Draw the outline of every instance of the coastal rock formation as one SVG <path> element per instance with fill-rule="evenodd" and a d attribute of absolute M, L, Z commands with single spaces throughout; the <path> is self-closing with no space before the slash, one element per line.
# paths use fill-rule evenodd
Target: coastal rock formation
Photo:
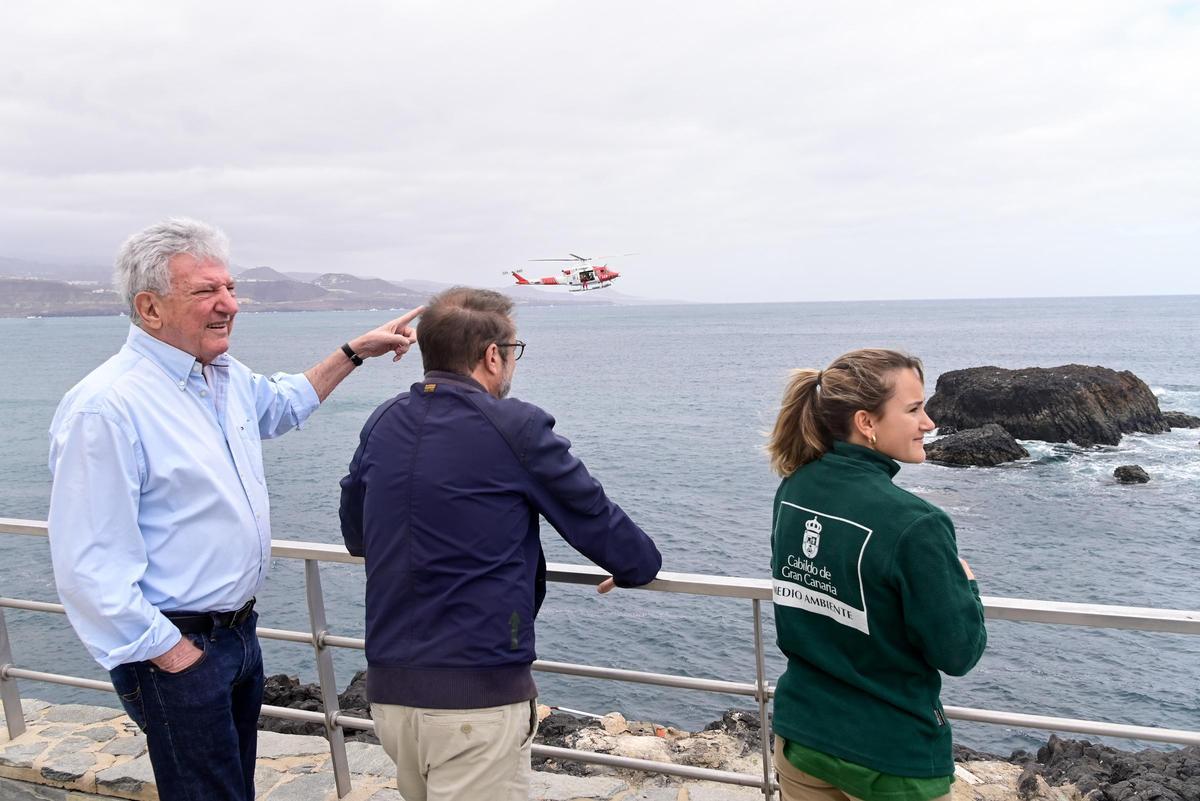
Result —
<path fill-rule="evenodd" d="M 927 407 L 930 416 L 941 425 L 961 430 L 996 422 L 1016 438 L 1058 442 L 1073 442 L 1082 446 L 1119 444 L 1122 434 L 1134 432 L 1161 433 L 1169 430 L 1155 396 L 1146 384 L 1130 371 L 1118 372 L 1104 367 L 1073 364 L 1051 368 L 1028 368 L 1013 370 L 987 366 L 951 371 L 941 375 Z"/>
<path fill-rule="evenodd" d="M 1128 752 L 1082 740 L 1065 740 L 1053 735 L 1035 754 L 1020 750 L 1006 758 L 955 745 L 956 779 L 954 798 L 959 801 L 1194 801 L 1200 798 L 1200 746 L 1190 746 L 1173 751 L 1148 750 Z M 757 775 L 761 770 L 760 746 L 763 731 L 756 711 L 731 710 L 696 734 L 652 723 L 628 720 L 616 713 L 600 718 L 585 718 L 540 707 L 541 719 L 536 743 Z M 533 759 L 536 770 L 579 776 L 621 776 L 631 787 L 658 788 L 665 787 L 646 774 L 572 762 Z M 279 674 L 268 679 L 267 703 L 294 702 L 300 708 L 319 707 L 319 694 L 315 685 L 303 685 L 293 678 Z M 341 697 L 356 705 L 365 686 L 364 673 L 359 673 Z M 369 717 L 368 709 L 356 707 L 347 710 L 358 716 Z M 312 733 L 323 734 L 318 725 Z"/>
<path fill-rule="evenodd" d="M 1143 468 L 1138 465 L 1124 465 L 1116 468 L 1113 474 L 1117 481 L 1124 484 L 1143 484 L 1149 482 L 1150 476 Z"/>
<path fill-rule="evenodd" d="M 1183 412 L 1175 411 L 1162 411 L 1163 417 L 1168 426 L 1172 428 L 1200 428 L 1200 417 L 1187 414 Z"/>
<path fill-rule="evenodd" d="M 1146 750 L 1135 752 L 1127 752 L 1087 741 L 1063 740 L 1052 734 L 1046 745 L 1039 749 L 1034 760 L 1022 751 L 1013 755 L 1012 762 L 1026 761 L 1026 772 L 1042 776 L 1051 785 L 1073 784 L 1080 797 L 1096 801 L 1195 801 L 1200 798 L 1200 746 L 1189 746 L 1173 751 Z"/>
<path fill-rule="evenodd" d="M 950 466 L 977 466 L 988 467 L 1030 456 L 1028 452 L 1002 426 L 992 423 L 983 426 L 955 432 L 925 445 L 927 459 L 937 463 Z"/>
<path fill-rule="evenodd" d="M 297 678 L 283 674 L 274 674 L 265 679 L 263 704 L 323 713 L 319 684 L 301 684 Z M 370 718 L 369 704 L 366 698 L 366 671 L 358 671 L 339 697 L 339 706 L 342 711 L 354 717 Z M 260 716 L 258 729 L 287 734 L 325 736 L 324 725 Z M 372 743 L 379 742 L 373 733 L 360 730 L 344 729 L 345 740 Z"/>

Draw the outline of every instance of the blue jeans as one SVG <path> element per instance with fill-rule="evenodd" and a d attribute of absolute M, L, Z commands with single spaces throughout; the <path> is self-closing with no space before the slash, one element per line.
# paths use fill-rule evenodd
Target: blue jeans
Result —
<path fill-rule="evenodd" d="M 257 724 L 262 700 L 264 680 L 261 650 L 255 632 L 256 612 L 235 628 L 214 628 L 211 634 L 185 634 L 204 654 L 192 665 L 178 673 L 167 673 L 147 661 L 123 664 L 109 672 L 127 713 L 145 733 L 160 801 L 254 801 L 254 776 L 257 740 Z"/>

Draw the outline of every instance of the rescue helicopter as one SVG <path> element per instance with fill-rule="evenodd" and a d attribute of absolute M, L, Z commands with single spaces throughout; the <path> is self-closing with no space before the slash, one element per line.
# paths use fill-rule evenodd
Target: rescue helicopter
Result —
<path fill-rule="evenodd" d="M 571 253 L 570 258 L 558 259 L 532 259 L 538 262 L 569 262 L 574 266 L 561 269 L 562 277 L 551 276 L 532 281 L 523 277 L 523 269 L 517 268 L 503 273 L 514 277 L 518 286 L 567 286 L 569 291 L 573 292 L 593 290 L 609 287 L 615 279 L 619 277 L 619 273 L 609 269 L 607 265 L 592 265 L 597 259 L 584 257 Z"/>

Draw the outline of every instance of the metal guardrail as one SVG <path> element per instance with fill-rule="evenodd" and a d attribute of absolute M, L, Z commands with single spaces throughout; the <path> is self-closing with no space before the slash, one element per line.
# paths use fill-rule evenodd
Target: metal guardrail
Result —
<path fill-rule="evenodd" d="M 343 729 L 374 730 L 373 721 L 347 715 L 339 709 L 331 648 L 364 649 L 364 640 L 331 634 L 327 628 L 319 562 L 362 563 L 340 546 L 308 542 L 273 540 L 272 556 L 304 560 L 310 632 L 259 627 L 261 638 L 308 644 L 314 648 L 324 714 L 267 705 L 261 711 L 266 716 L 322 724 L 327 732 L 339 798 L 351 791 Z M 772 599 L 770 580 L 662 572 L 657 579 L 639 590 L 748 600 L 752 603 L 756 669 L 755 682 L 738 682 L 539 660 L 533 663 L 535 671 L 754 697 L 765 728 L 768 702 L 775 690 L 766 680 L 761 603 Z M 1127 629 L 1200 635 L 1200 611 L 1069 603 L 984 596 L 985 616 L 990 619 Z M 950 718 L 996 724 L 1200 746 L 1200 732 L 949 706 L 944 709 Z M 772 774 L 769 736 L 762 739 L 763 775 L 758 776 L 538 745 L 532 747 L 537 756 L 759 788 L 769 801 L 777 787 Z M 25 729 L 15 680 L 23 679 L 112 692 L 111 683 L 18 668 L 14 663 L 2 609 L 63 613 L 61 604 L 0 597 L 0 693 L 11 738 Z M 547 568 L 548 581 L 595 586 L 608 575 L 598 567 L 550 563 Z M 0 518 L 0 533 L 47 536 L 45 522 Z"/>

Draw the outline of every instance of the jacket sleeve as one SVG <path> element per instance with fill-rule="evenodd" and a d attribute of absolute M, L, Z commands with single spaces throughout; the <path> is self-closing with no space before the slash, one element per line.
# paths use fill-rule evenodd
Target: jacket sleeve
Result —
<path fill-rule="evenodd" d="M 359 557 L 363 556 L 363 506 L 365 490 L 359 474 L 365 439 L 357 448 L 349 467 L 349 473 L 339 481 L 341 490 L 339 509 L 342 536 L 346 547 L 350 554 Z"/>
<path fill-rule="evenodd" d="M 387 411 L 396 401 L 406 397 L 405 393 L 377 408 L 367 420 L 360 434 L 360 441 L 351 461 L 348 474 L 339 481 L 341 491 L 339 509 L 339 515 L 343 539 L 347 549 L 351 555 L 361 557 L 365 555 L 364 530 L 364 506 L 366 490 L 363 473 L 366 466 L 364 462 L 366 448 L 374 427 Z"/>
<path fill-rule="evenodd" d="M 968 579 L 959 560 L 953 526 L 947 515 L 939 510 L 925 515 L 913 522 L 900 537 L 896 547 L 894 564 L 897 574 L 905 624 L 909 641 L 922 652 L 931 666 L 951 676 L 962 676 L 971 670 L 983 655 L 987 640 L 983 608 L 976 582 Z"/>
<path fill-rule="evenodd" d="M 530 493 L 537 509 L 571 546 L 611 574 L 619 587 L 631 587 L 646 584 L 654 578 L 661 567 L 661 555 L 653 542 L 628 516 L 621 508 L 607 497 L 599 482 L 590 475 L 583 463 L 570 452 L 570 442 L 553 431 L 554 418 L 543 410 L 534 407 L 517 440 L 519 458 L 532 477 Z"/>

